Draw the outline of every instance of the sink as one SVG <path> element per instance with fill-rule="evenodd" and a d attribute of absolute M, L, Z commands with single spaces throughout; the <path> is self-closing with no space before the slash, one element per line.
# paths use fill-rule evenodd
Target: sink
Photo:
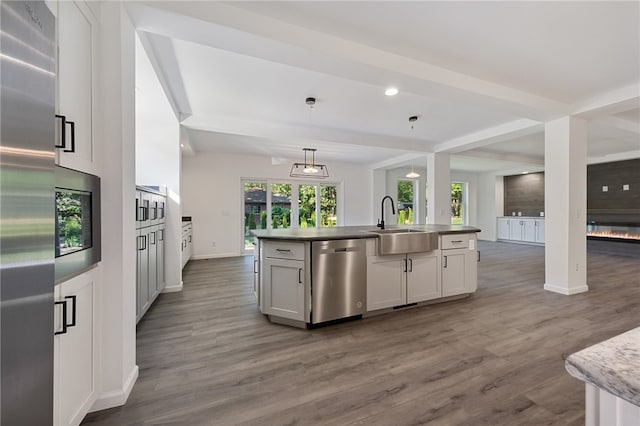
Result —
<path fill-rule="evenodd" d="M 378 235 L 378 255 L 384 255 L 399 254 L 417 252 L 426 252 L 434 250 L 438 248 L 438 232 L 430 232 L 407 228 L 393 228 L 390 229 L 366 231 Z"/>

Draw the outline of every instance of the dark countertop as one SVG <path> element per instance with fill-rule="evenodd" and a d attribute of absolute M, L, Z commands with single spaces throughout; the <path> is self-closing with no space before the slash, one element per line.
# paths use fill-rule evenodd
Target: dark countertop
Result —
<path fill-rule="evenodd" d="M 379 229 L 374 225 L 367 226 L 345 226 L 335 227 L 287 229 L 252 230 L 251 234 L 260 239 L 305 240 L 303 241 L 322 240 L 349 239 L 374 238 L 378 238 L 378 235 L 367 231 L 374 231 Z M 421 230 L 440 234 L 473 233 L 482 231 L 478 228 L 459 225 L 409 225 L 401 226 L 395 225 L 393 226 L 386 226 L 385 229 L 394 229 L 403 228 Z"/>

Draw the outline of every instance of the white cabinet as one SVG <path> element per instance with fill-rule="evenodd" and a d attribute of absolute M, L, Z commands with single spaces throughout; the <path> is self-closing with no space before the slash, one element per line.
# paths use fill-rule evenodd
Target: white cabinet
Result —
<path fill-rule="evenodd" d="M 434 299 L 441 297 L 439 266 L 439 250 L 430 252 L 396 255 L 374 256 L 367 256 L 367 311 L 371 311 Z"/>
<path fill-rule="evenodd" d="M 502 217 L 497 219 L 497 239 L 521 242 L 536 243 L 544 243 L 544 219 L 513 217 Z"/>
<path fill-rule="evenodd" d="M 305 263 L 305 243 L 265 241 L 261 253 L 261 302 L 262 312 L 266 314 L 298 321 L 305 321 L 306 268 Z"/>
<path fill-rule="evenodd" d="M 56 335 L 54 341 L 54 425 L 79 425 L 95 401 L 96 397 L 96 294 L 97 290 L 96 286 L 98 269 L 96 268 L 56 286 L 55 293 L 55 319 Z"/>
<path fill-rule="evenodd" d="M 476 249 L 477 245 L 477 238 L 475 234 L 455 234 L 451 235 L 442 235 L 440 244 L 442 255 L 442 297 L 446 297 L 451 296 L 475 292 L 477 288 L 477 263 L 479 259 L 479 253 Z"/>
<path fill-rule="evenodd" d="M 367 311 L 372 311 L 385 308 L 403 305 L 407 304 L 406 299 L 406 255 L 400 255 L 374 256 L 367 256 Z"/>
<path fill-rule="evenodd" d="M 407 284 L 407 303 L 415 303 L 442 297 L 440 273 L 440 255 L 439 251 L 433 251 L 424 253 L 412 253 L 407 256 L 408 263 Z"/>
<path fill-rule="evenodd" d="M 544 243 L 545 241 L 545 221 L 542 219 L 536 219 L 535 222 L 535 242 L 540 243 Z"/>
<path fill-rule="evenodd" d="M 193 235 L 192 230 L 192 226 L 191 222 L 183 223 L 182 230 L 182 241 L 181 245 L 182 259 L 182 269 L 190 259 L 192 255 Z"/>
<path fill-rule="evenodd" d="M 260 276 L 260 257 L 261 245 L 258 239 L 254 244 L 254 251 L 253 270 L 254 274 L 253 287 L 254 295 L 259 306 L 261 304 L 260 300 L 261 298 L 259 288 L 260 290 L 260 282 L 259 284 Z"/>
<path fill-rule="evenodd" d="M 511 239 L 510 237 L 511 233 L 510 228 L 510 224 L 511 220 L 508 218 L 498 218 L 497 221 L 498 226 L 497 227 L 497 238 L 500 239 L 507 239 L 505 240 Z"/>
<path fill-rule="evenodd" d="M 56 102 L 56 158 L 58 165 L 95 174 L 99 172 L 96 161 L 99 157 L 94 151 L 93 132 L 95 104 L 95 55 L 97 43 L 97 21 L 87 3 L 80 1 L 57 1 L 57 20 L 56 24 L 58 48 Z"/>

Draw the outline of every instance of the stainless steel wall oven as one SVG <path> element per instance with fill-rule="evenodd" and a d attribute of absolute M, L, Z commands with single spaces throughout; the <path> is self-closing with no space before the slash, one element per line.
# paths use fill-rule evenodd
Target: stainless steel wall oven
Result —
<path fill-rule="evenodd" d="M 101 260 L 100 177 L 67 168 L 55 166 L 55 276 L 56 282 L 77 274 L 87 269 Z"/>

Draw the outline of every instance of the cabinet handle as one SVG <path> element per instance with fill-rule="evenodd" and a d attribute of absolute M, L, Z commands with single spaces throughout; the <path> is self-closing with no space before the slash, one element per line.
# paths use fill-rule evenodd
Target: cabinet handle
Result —
<path fill-rule="evenodd" d="M 192 241 L 192 235 L 189 235 L 189 237 L 188 242 L 191 243 Z"/>
<path fill-rule="evenodd" d="M 164 241 L 164 229 L 162 229 L 158 231 L 159 235 L 160 235 L 158 240 L 160 241 Z"/>
<path fill-rule="evenodd" d="M 254 259 L 254 273 L 258 273 L 257 267 L 258 261 L 257 259 Z"/>
<path fill-rule="evenodd" d="M 150 232 L 149 237 L 150 235 L 150 245 L 155 245 L 156 243 L 156 232 Z"/>
<path fill-rule="evenodd" d="M 403 259 L 403 272 L 407 272 L 407 260 L 405 259 Z"/>
<path fill-rule="evenodd" d="M 147 236 L 145 235 L 142 236 L 143 240 L 143 246 L 142 250 L 146 250 L 147 248 Z"/>
<path fill-rule="evenodd" d="M 56 113 L 55 118 L 60 120 L 61 122 L 61 127 L 60 125 L 61 131 L 61 144 L 54 144 L 55 149 L 56 148 L 65 148 L 66 136 L 66 116 L 57 114 Z"/>
<path fill-rule="evenodd" d="M 71 299 L 72 303 L 72 319 L 70 324 L 67 324 L 67 327 L 72 327 L 76 326 L 76 295 L 71 295 L 73 296 L 66 296 L 65 299 L 65 304 L 66 306 L 66 301 L 67 299 Z M 65 323 L 66 321 L 66 313 L 65 315 Z"/>
<path fill-rule="evenodd" d="M 448 264 L 447 260 L 448 256 L 444 256 L 444 268 L 447 268 L 447 262 Z"/>
<path fill-rule="evenodd" d="M 286 253 L 291 253 L 291 250 L 289 249 L 282 249 L 278 248 L 277 250 L 276 248 L 276 251 Z"/>
<path fill-rule="evenodd" d="M 55 330 L 54 335 L 66 334 L 67 332 L 67 325 L 66 321 L 67 313 L 67 305 L 66 300 L 64 301 L 56 301 L 55 300 L 54 305 L 62 305 L 62 315 L 63 319 L 62 324 L 62 328 L 60 331 L 56 331 Z"/>
<path fill-rule="evenodd" d="M 452 240 L 452 243 L 459 243 L 457 244 L 464 242 L 461 240 Z"/>
<path fill-rule="evenodd" d="M 407 272 L 412 272 L 413 266 L 412 259 L 410 258 L 408 259 L 409 265 L 409 271 Z"/>
<path fill-rule="evenodd" d="M 479 249 L 477 252 L 477 260 L 479 263 L 481 259 L 481 255 Z"/>
<path fill-rule="evenodd" d="M 63 152 L 72 153 L 76 152 L 75 151 L 75 122 L 70 121 L 66 121 L 66 124 L 69 124 L 71 127 L 71 147 L 70 149 L 66 149 L 66 139 L 64 142 L 64 147 Z"/>
<path fill-rule="evenodd" d="M 302 280 L 301 276 L 302 272 L 302 268 L 299 268 L 298 273 L 298 283 L 301 284 L 302 284 Z"/>

